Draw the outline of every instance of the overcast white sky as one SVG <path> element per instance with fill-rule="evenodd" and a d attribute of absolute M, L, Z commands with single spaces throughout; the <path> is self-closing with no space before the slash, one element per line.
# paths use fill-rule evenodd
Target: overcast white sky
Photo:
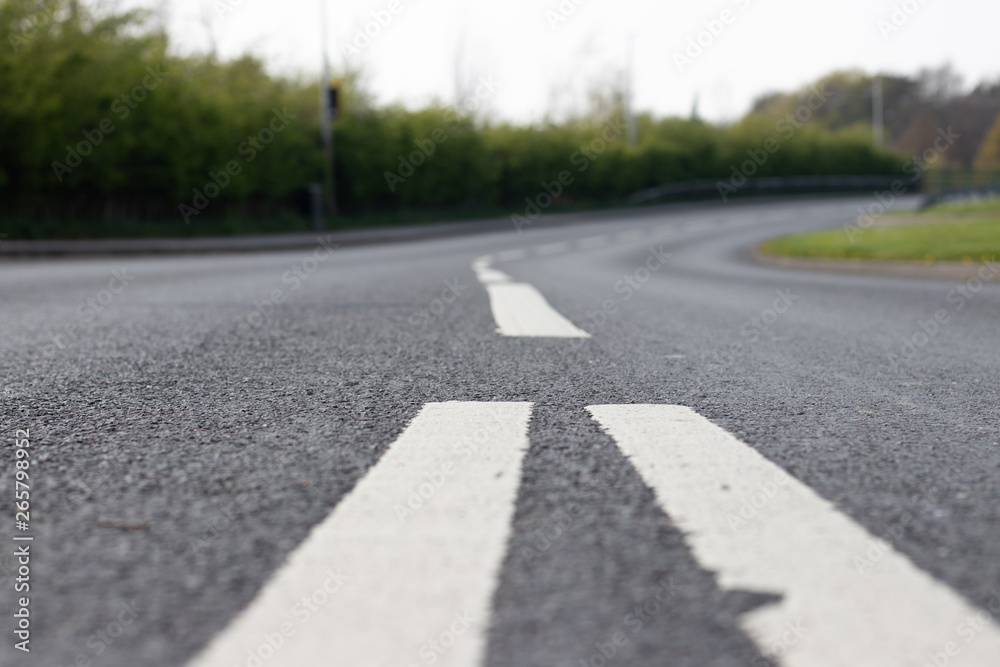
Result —
<path fill-rule="evenodd" d="M 660 0 L 394 0 L 399 11 L 355 58 L 367 70 L 369 87 L 379 101 L 418 106 L 436 98 L 448 103 L 455 100 L 456 80 L 488 76 L 502 84 L 489 103 L 497 117 L 527 121 L 583 103 L 588 88 L 610 80 L 625 67 L 630 36 L 634 39 L 634 84 L 636 108 L 662 114 L 689 114 L 696 94 L 701 115 L 711 120 L 731 120 L 743 114 L 756 96 L 767 91 L 793 89 L 835 69 L 859 67 L 869 71 L 909 72 L 949 62 L 971 83 L 1000 76 L 1000 1 L 988 0 L 711 0 L 703 2 Z M 124 0 L 136 4 L 165 4 L 170 30 L 181 51 L 207 50 L 211 30 L 223 58 L 249 51 L 263 57 L 274 72 L 318 74 L 320 59 L 320 0 Z M 372 18 L 372 13 L 387 10 L 392 0 L 327 0 L 329 46 L 334 67 L 344 63 L 343 49 Z M 703 35 L 704 51 L 680 72 L 674 57 L 726 10 L 732 13 L 718 36 Z M 884 37 L 879 22 L 890 25 L 895 5 L 899 29 Z M 560 6 L 575 9 L 553 27 L 549 12 L 560 13 Z"/>

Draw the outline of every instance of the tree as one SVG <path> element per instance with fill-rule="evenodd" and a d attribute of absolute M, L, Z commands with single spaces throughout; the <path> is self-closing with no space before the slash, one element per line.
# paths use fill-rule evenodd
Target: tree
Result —
<path fill-rule="evenodd" d="M 975 163 L 977 167 L 984 168 L 1000 168 L 1000 114 L 998 114 L 994 123 L 989 131 L 986 135 L 977 153 Z"/>

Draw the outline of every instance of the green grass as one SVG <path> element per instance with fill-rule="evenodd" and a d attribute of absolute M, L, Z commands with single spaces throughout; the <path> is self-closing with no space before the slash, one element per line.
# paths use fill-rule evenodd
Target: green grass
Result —
<path fill-rule="evenodd" d="M 760 247 L 761 251 L 768 254 L 787 257 L 937 262 L 935 261 L 957 261 L 967 263 L 979 261 L 991 261 L 1000 254 L 1000 198 L 970 203 L 939 205 L 905 217 L 896 216 L 878 221 L 882 223 L 863 230 L 856 226 L 787 236 L 766 241 Z"/>

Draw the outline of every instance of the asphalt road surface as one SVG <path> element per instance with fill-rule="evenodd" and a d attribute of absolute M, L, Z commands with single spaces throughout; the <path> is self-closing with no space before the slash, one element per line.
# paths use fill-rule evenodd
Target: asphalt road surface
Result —
<path fill-rule="evenodd" d="M 253 254 L 6 262 L 0 266 L 4 535 L 1 556 L 2 665 L 257 667 L 276 665 L 560 667 L 643 666 L 996 666 L 1000 662 L 1000 273 L 984 264 L 981 278 L 954 282 L 812 272 L 754 265 L 746 253 L 757 241 L 786 231 L 842 225 L 868 198 L 689 206 L 577 217 L 527 229 L 367 247 Z M 30 654 L 15 648 L 21 608 L 29 610 Z M 16 526 L 14 493 L 26 490 L 31 516 Z"/>

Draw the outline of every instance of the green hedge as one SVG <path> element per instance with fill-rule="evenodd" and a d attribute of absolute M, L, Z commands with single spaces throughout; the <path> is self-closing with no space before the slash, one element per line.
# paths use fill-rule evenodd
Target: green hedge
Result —
<path fill-rule="evenodd" d="M 0 0 L 0 29 L 7 42 L 0 51 L 0 218 L 23 223 L 6 227 L 15 235 L 24 235 L 24 220 L 48 220 L 44 234 L 58 234 L 58 220 L 181 221 L 184 209 L 193 225 L 215 219 L 282 216 L 298 207 L 305 184 L 323 181 L 317 84 L 272 75 L 252 56 L 224 63 L 207 56 L 182 58 L 169 54 L 167 36 L 150 27 L 143 12 L 96 14 L 74 0 Z M 627 147 L 621 114 L 530 126 L 482 123 L 439 106 L 414 111 L 398 107 L 378 108 L 359 93 L 347 75 L 342 113 L 336 122 L 335 171 L 338 203 L 348 214 L 399 213 L 447 209 L 520 211 L 541 193 L 561 190 L 556 205 L 605 204 L 652 186 L 683 180 L 723 178 L 772 138 L 781 144 L 755 175 L 894 173 L 900 169 L 900 158 L 873 150 L 863 127 L 831 133 L 809 123 L 790 134 L 774 120 L 757 114 L 727 128 L 695 120 L 638 117 L 638 146 Z M 551 186 L 569 171 L 568 185 Z M 111 233 L 107 225 L 94 226 L 94 233 Z"/>

